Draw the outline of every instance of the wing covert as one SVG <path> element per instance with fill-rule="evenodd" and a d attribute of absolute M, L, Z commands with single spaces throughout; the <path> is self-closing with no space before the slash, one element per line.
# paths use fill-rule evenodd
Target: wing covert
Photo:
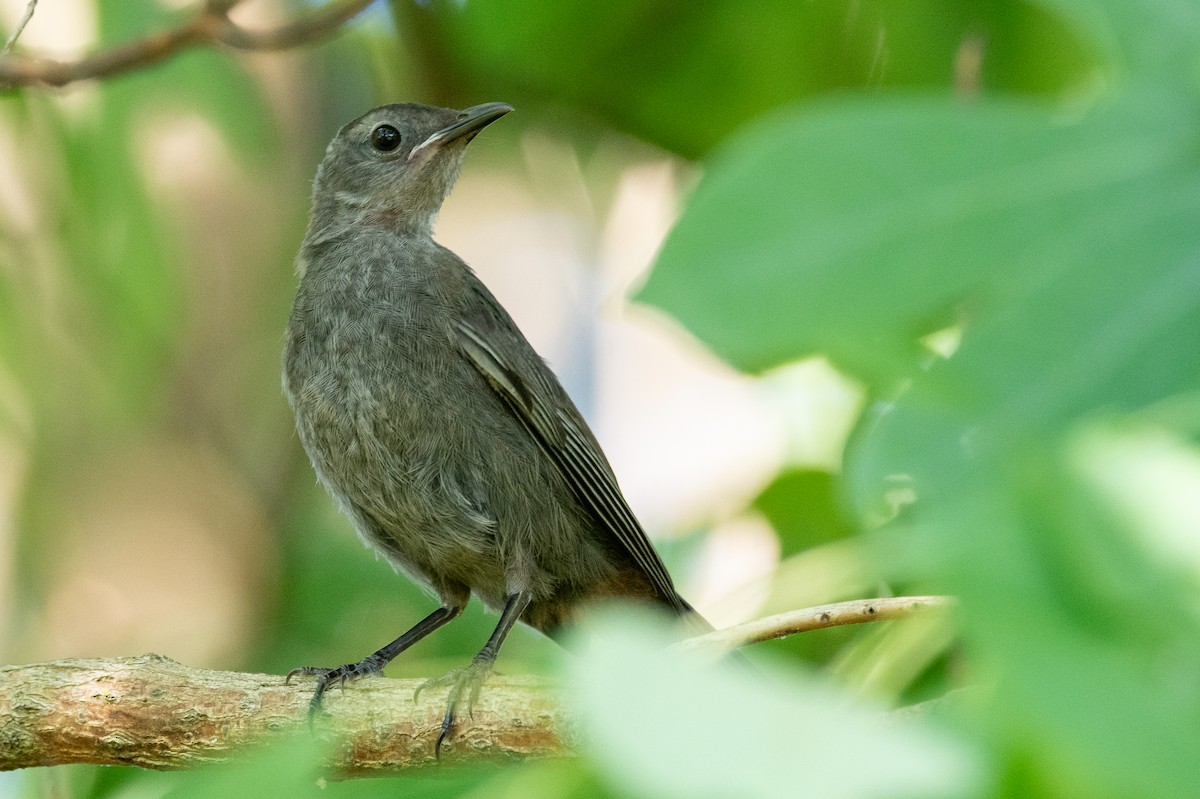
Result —
<path fill-rule="evenodd" d="M 683 612 L 691 609 L 677 595 L 672 581 L 661 560 L 619 489 L 615 476 L 594 439 L 570 403 L 566 408 L 552 408 L 546 400 L 547 390 L 541 391 L 521 374 L 517 365 L 509 361 L 474 328 L 465 322 L 458 322 L 459 348 L 475 368 L 535 438 L 569 484 L 581 503 L 621 544 L 635 562 L 649 577 L 662 596 Z"/>

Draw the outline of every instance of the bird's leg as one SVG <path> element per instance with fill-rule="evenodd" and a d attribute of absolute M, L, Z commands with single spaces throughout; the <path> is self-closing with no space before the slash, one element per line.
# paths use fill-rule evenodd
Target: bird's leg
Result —
<path fill-rule="evenodd" d="M 317 685 L 309 706 L 309 716 L 310 722 L 319 710 L 327 688 L 332 685 L 344 686 L 346 682 L 370 675 L 379 674 L 390 661 L 415 643 L 460 615 L 464 608 L 464 604 L 447 604 L 437 609 L 396 639 L 357 663 L 346 664 L 335 668 L 309 667 L 296 668 L 288 673 L 284 683 L 299 675 L 317 675 Z"/>
<path fill-rule="evenodd" d="M 414 692 L 414 702 L 425 688 L 446 685 L 450 685 L 447 707 L 435 746 L 435 756 L 440 759 L 440 748 L 452 732 L 459 703 L 466 692 L 468 716 L 472 713 L 483 683 L 491 672 L 499 650 L 509 632 L 525 611 L 532 600 L 532 594 L 522 591 L 509 595 L 496 627 L 486 644 L 467 667 L 453 670 L 445 675 L 427 681 Z"/>

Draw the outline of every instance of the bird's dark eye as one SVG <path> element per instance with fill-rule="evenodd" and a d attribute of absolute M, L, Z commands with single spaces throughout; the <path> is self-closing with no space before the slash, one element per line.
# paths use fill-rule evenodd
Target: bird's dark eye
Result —
<path fill-rule="evenodd" d="M 401 135 L 397 129 L 390 125 L 383 124 L 374 128 L 371 134 L 371 144 L 377 150 L 383 152 L 389 152 L 395 150 L 401 143 Z"/>

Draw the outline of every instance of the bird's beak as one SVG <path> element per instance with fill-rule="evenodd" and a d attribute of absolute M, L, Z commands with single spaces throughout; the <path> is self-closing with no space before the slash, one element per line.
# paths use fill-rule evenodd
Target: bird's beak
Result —
<path fill-rule="evenodd" d="M 507 103 L 494 102 L 473 106 L 461 112 L 458 119 L 452 124 L 435 132 L 411 151 L 408 158 L 410 162 L 423 157 L 427 153 L 437 149 L 452 141 L 465 137 L 468 141 L 483 128 L 513 110 Z"/>

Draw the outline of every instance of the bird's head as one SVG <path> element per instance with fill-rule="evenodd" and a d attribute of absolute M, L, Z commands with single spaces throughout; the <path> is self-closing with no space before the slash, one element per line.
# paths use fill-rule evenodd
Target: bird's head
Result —
<path fill-rule="evenodd" d="M 466 145 L 481 129 L 513 109 L 505 103 L 486 103 L 460 111 L 404 102 L 375 108 L 342 128 L 330 144 L 314 181 L 312 226 L 337 226 L 352 219 L 358 223 L 381 224 L 404 232 L 428 233 L 460 170 Z"/>

